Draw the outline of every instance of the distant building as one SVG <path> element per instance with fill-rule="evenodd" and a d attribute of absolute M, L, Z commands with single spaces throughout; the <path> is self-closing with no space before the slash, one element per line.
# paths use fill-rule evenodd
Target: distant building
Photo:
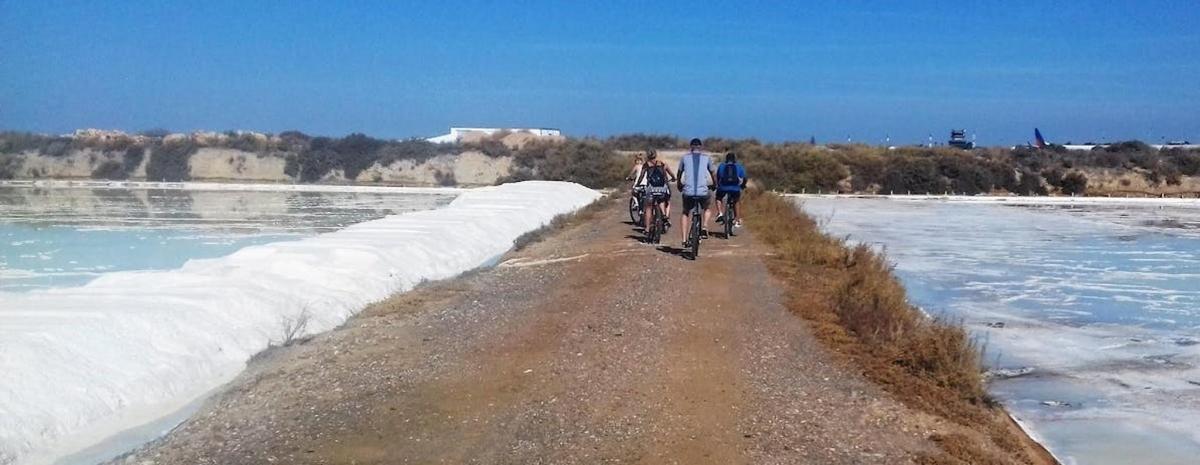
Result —
<path fill-rule="evenodd" d="M 426 139 L 427 141 L 435 143 L 456 143 L 462 141 L 464 137 L 477 136 L 489 136 L 500 132 L 521 133 L 528 133 L 538 137 L 557 137 L 562 135 L 560 130 L 551 128 L 487 128 L 465 127 L 451 127 L 448 134 L 438 136 Z"/>
<path fill-rule="evenodd" d="M 975 142 L 966 140 L 966 131 L 962 129 L 952 129 L 950 139 L 947 143 L 948 146 L 968 150 L 975 148 Z"/>

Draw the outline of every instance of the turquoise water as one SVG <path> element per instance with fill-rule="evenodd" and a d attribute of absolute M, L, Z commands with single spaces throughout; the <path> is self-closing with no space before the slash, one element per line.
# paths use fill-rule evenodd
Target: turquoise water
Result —
<path fill-rule="evenodd" d="M 26 291 L 34 289 L 83 285 L 106 271 L 155 270 L 179 268 L 189 259 L 225 256 L 245 246 L 296 239 L 339 229 L 345 226 L 401 212 L 436 208 L 452 201 L 454 194 L 416 194 L 207 191 L 0 187 L 0 291 Z"/>

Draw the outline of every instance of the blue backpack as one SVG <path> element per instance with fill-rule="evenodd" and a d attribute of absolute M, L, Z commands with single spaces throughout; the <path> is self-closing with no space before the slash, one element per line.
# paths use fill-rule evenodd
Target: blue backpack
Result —
<path fill-rule="evenodd" d="M 718 179 L 721 186 L 735 186 L 740 184 L 740 181 L 736 163 L 722 163 Z"/>

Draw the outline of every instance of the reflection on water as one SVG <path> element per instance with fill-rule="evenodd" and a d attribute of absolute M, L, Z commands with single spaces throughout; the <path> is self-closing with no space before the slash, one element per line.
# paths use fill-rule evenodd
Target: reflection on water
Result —
<path fill-rule="evenodd" d="M 356 223 L 403 212 L 436 208 L 451 202 L 453 194 L 401 194 L 344 192 L 199 191 L 148 189 L 73 189 L 0 187 L 0 292 L 81 285 L 100 274 L 113 271 L 173 269 L 190 259 L 223 256 L 249 245 L 288 240 L 332 231 Z"/>

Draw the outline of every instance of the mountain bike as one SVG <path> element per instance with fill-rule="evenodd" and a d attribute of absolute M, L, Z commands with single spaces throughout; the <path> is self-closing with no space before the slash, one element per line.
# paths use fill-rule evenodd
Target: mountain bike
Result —
<path fill-rule="evenodd" d="M 735 206 L 737 202 L 732 194 L 726 198 L 723 218 L 724 224 L 725 239 L 727 240 L 733 236 L 734 227 L 737 219 Z"/>
<path fill-rule="evenodd" d="M 646 205 L 651 209 L 651 218 L 650 223 L 645 229 L 647 243 L 656 244 L 660 242 L 662 236 L 665 231 L 665 217 L 662 210 L 660 201 L 650 196 Z"/>
<path fill-rule="evenodd" d="M 698 259 L 703 223 L 703 210 L 700 199 L 704 197 L 697 197 L 689 213 L 691 218 L 691 223 L 688 236 L 688 249 L 690 249 L 690 256 L 691 260 Z M 689 251 L 685 249 L 685 253 Z"/>
<path fill-rule="evenodd" d="M 629 201 L 629 212 L 632 223 L 640 226 L 643 221 L 643 214 L 642 197 L 645 189 L 640 186 L 634 188 Z"/>

